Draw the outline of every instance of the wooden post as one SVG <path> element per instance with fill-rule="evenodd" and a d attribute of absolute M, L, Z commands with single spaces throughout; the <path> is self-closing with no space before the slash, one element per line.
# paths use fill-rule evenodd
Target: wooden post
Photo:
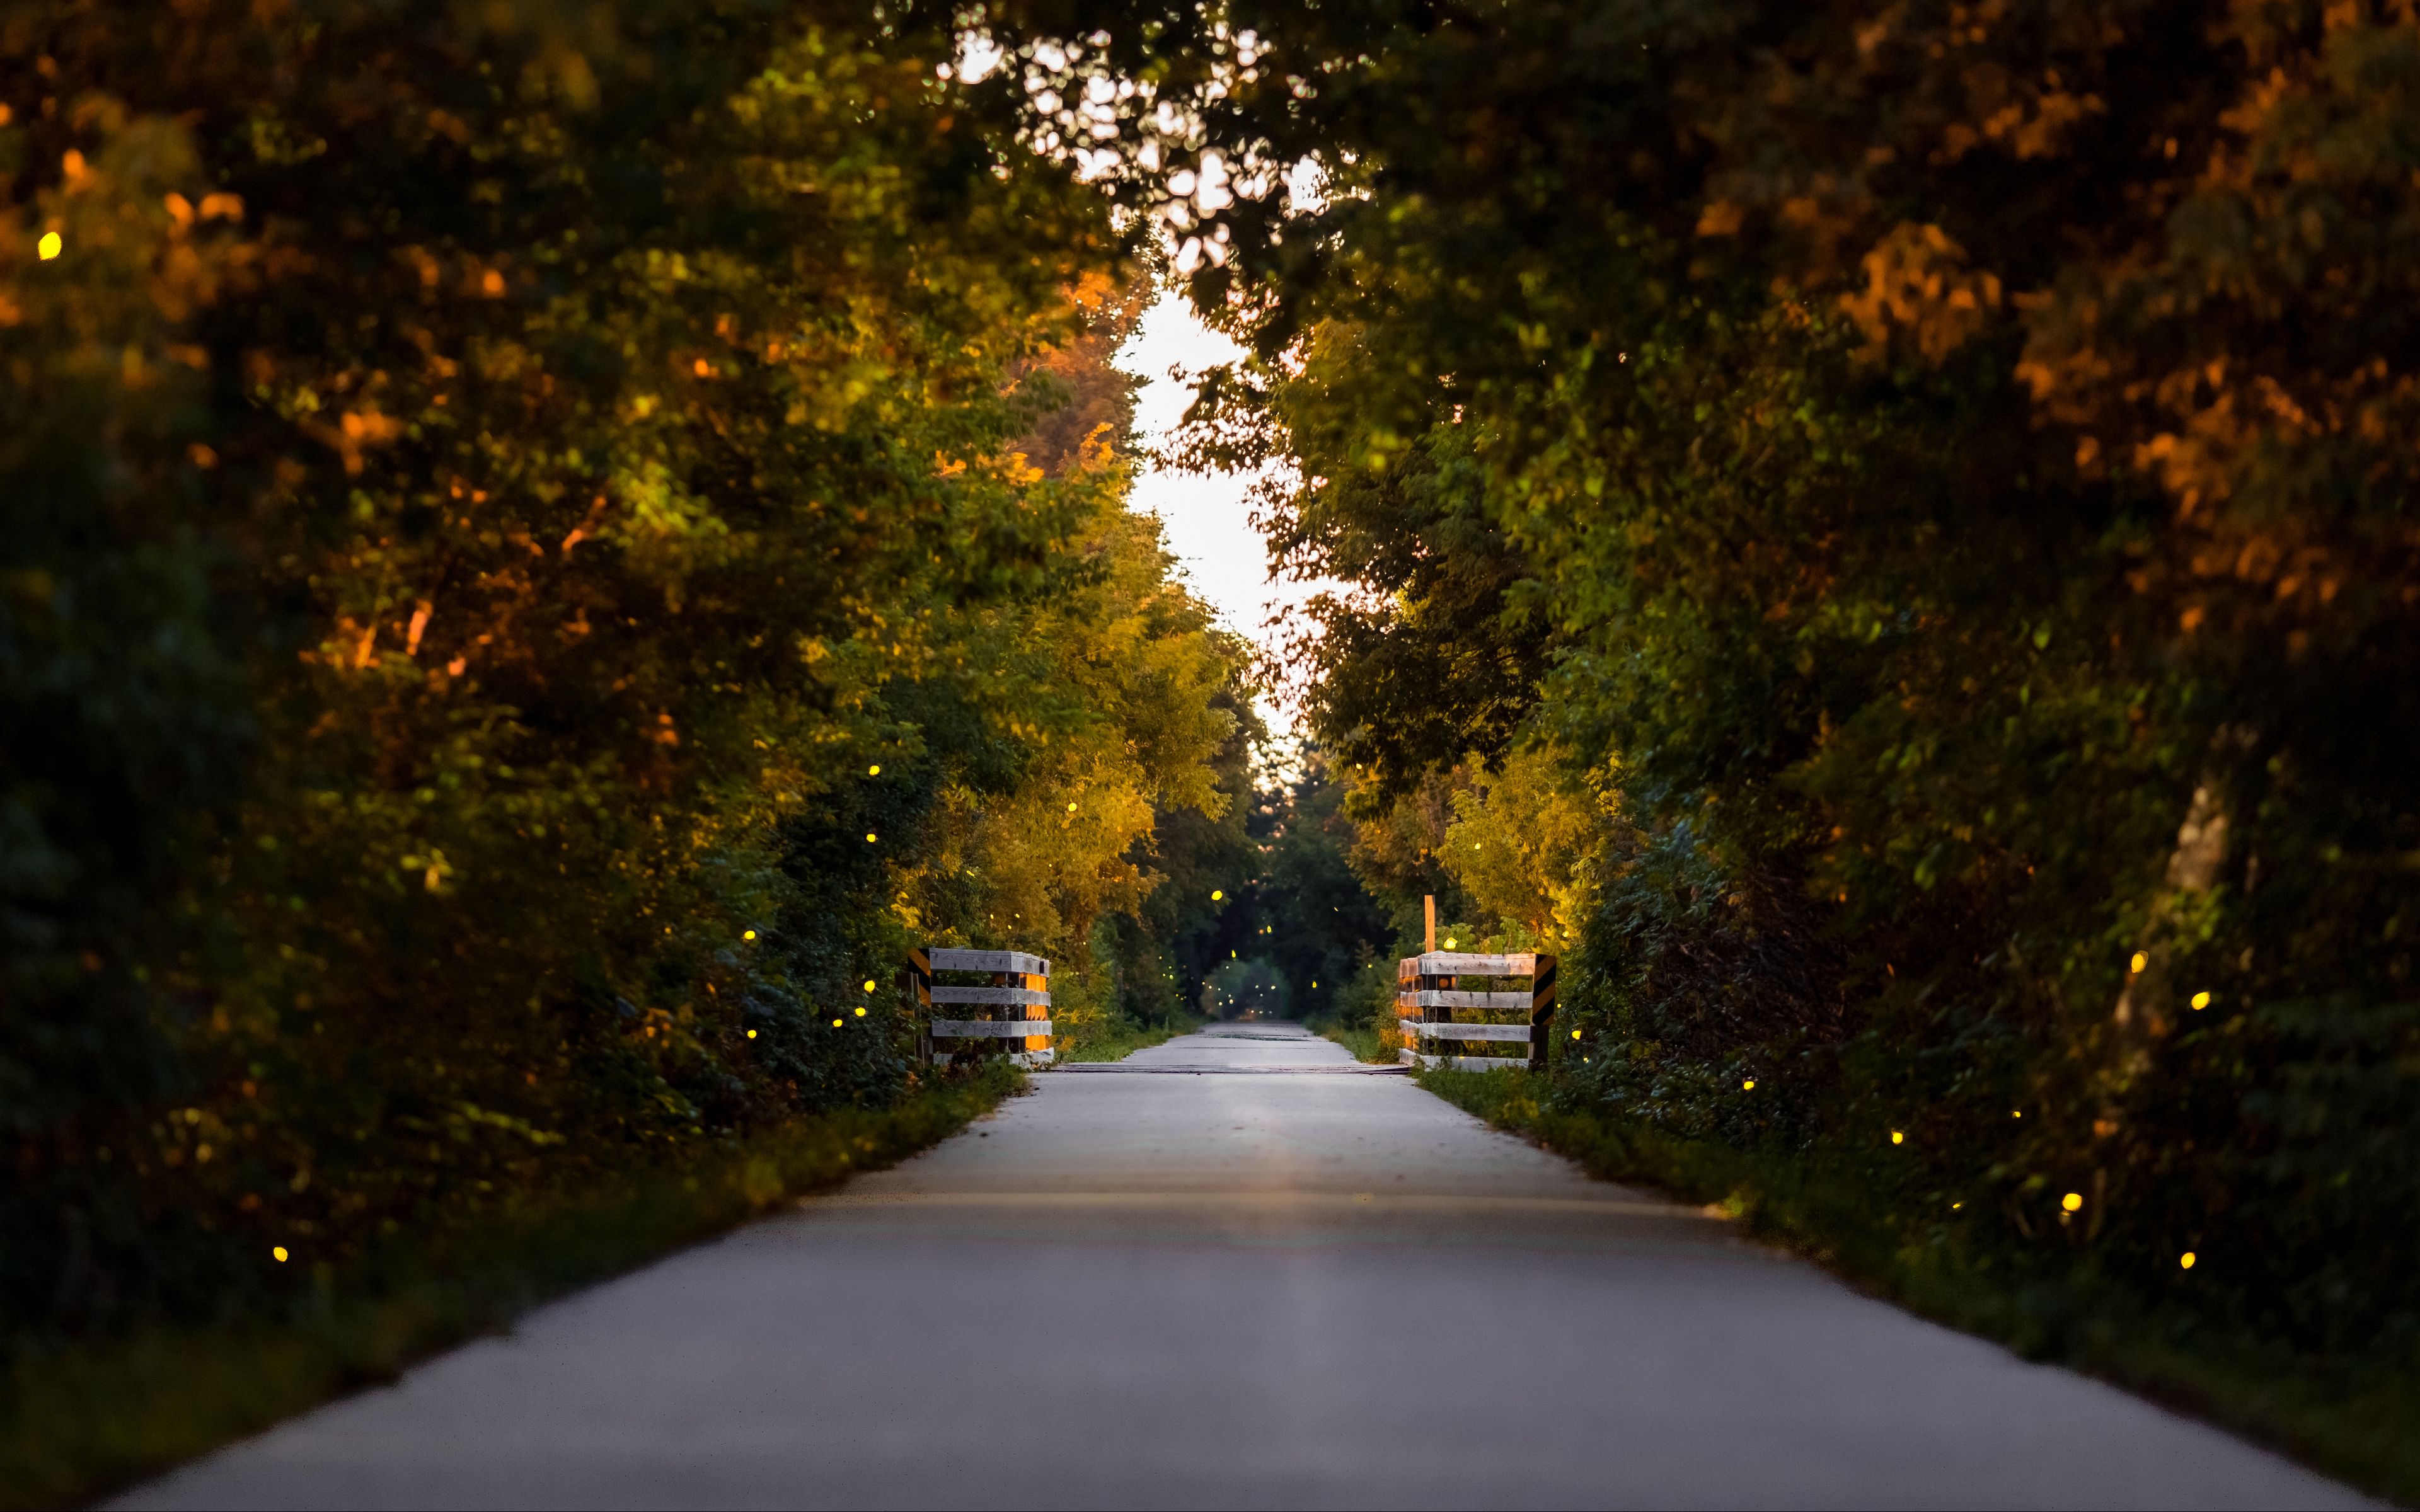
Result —
<path fill-rule="evenodd" d="M 1022 974 L 1014 976 L 1013 982 L 1033 992 L 1047 992 L 1048 988 L 1048 977 L 1031 974 Z M 1023 1041 L 1024 1049 L 1030 1053 L 1052 1048 L 1053 1041 L 1049 1036 L 1029 1035 Z M 1052 1010 L 1037 1005 L 1028 1005 L 1021 1011 L 1022 1017 L 1030 1021 L 1047 1020 Z"/>
<path fill-rule="evenodd" d="M 1549 1026 L 1554 1014 L 1557 993 L 1557 957 L 1541 953 L 1534 958 L 1529 1015 L 1529 1070 L 1542 1072 L 1546 1069 L 1549 1045 Z"/>
<path fill-rule="evenodd" d="M 1423 956 L 1436 951 L 1436 910 L 1435 894 L 1423 898 L 1424 930 Z M 1419 1022 L 1431 1023 L 1450 1017 L 1450 1011 L 1432 1006 L 1420 1008 L 1418 1016 Z M 1415 991 L 1428 991 L 1436 987 L 1440 980 L 1423 970 L 1414 978 Z M 1413 1047 L 1416 1056 L 1426 1053 L 1436 1041 L 1416 1037 Z M 1424 968 L 1429 963 L 1422 961 L 1419 964 Z"/>
<path fill-rule="evenodd" d="M 907 974 L 916 1033 L 916 1057 L 919 1064 L 928 1066 L 933 1062 L 933 1044 L 930 1031 L 932 970 L 928 954 L 923 948 L 913 948 L 908 953 Z"/>

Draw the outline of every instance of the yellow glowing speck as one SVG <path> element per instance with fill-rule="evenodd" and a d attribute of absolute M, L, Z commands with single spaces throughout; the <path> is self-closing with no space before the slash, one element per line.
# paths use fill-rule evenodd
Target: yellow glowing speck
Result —
<path fill-rule="evenodd" d="M 2188 1251 L 2180 1256 L 2180 1264 L 2181 1269 L 2190 1270 L 2195 1266 L 2197 1257 L 2195 1252 Z"/>
<path fill-rule="evenodd" d="M 2084 1204 L 2084 1199 L 2081 1194 L 2071 1192 L 2062 1196 L 2061 1205 L 2064 1211 L 2072 1212 L 2079 1211 Z"/>
<path fill-rule="evenodd" d="M 2012 1119 L 2022 1119 L 2023 1115 L 2022 1110 L 2012 1110 L 2011 1115 Z"/>
<path fill-rule="evenodd" d="M 1067 806 L 1067 811 L 1071 813 L 1076 812 L 1078 809 L 1078 804 L 1074 802 L 1070 802 Z"/>
<path fill-rule="evenodd" d="M 870 993 L 876 990 L 876 981 L 873 980 L 867 980 L 862 984 L 862 990 L 866 992 Z"/>
<path fill-rule="evenodd" d="M 1743 1090 L 1753 1090 L 1756 1085 L 1753 1079 L 1745 1079 L 1743 1083 Z"/>
<path fill-rule="evenodd" d="M 869 776 L 878 776 L 882 770 L 878 764 L 869 764 L 868 773 Z"/>
<path fill-rule="evenodd" d="M 63 241 L 59 232 L 47 232 L 39 239 L 37 248 L 39 259 L 49 260 L 58 257 L 63 250 Z"/>
<path fill-rule="evenodd" d="M 754 1029 L 750 1029 L 746 1031 L 746 1037 L 752 1040 L 758 1036 L 758 1031 Z"/>
<path fill-rule="evenodd" d="M 1445 940 L 1444 945 L 1445 949 L 1450 950 L 1454 949 L 1457 946 L 1457 941 L 1454 937 L 1450 937 Z"/>
<path fill-rule="evenodd" d="M 756 932 L 752 929 L 743 932 L 743 940 L 753 941 L 756 937 Z"/>
<path fill-rule="evenodd" d="M 836 1018 L 831 1021 L 831 1026 L 838 1027 L 843 1026 L 844 1021 L 840 1018 Z"/>
<path fill-rule="evenodd" d="M 1214 889 L 1210 896 L 1213 902 L 1223 900 L 1223 891 L 1219 889 Z"/>
<path fill-rule="evenodd" d="M 865 837 L 866 841 L 869 843 L 876 842 L 877 838 L 876 833 L 872 832 L 868 832 Z"/>
<path fill-rule="evenodd" d="M 1904 1136 L 1902 1132 L 1894 1130 L 1890 1134 L 1890 1141 L 1895 1146 L 1903 1143 Z"/>
<path fill-rule="evenodd" d="M 290 1255 L 285 1246 L 273 1246 L 271 1251 L 272 1257 L 277 1262 L 283 1263 L 288 1260 Z"/>
<path fill-rule="evenodd" d="M 2130 963 L 2130 971 L 2138 975 L 2147 969 L 2149 959 L 2147 953 L 2139 951 L 2133 954 Z"/>
<path fill-rule="evenodd" d="M 2195 993 L 2191 1000 L 2191 1007 L 2196 1011 L 2207 1008 L 2212 999 L 2212 995 L 2207 991 Z"/>
<path fill-rule="evenodd" d="M 1570 1030 L 1572 1040 L 1578 1040 L 1582 1038 L 1583 1031 L 1576 1029 Z"/>
<path fill-rule="evenodd" d="M 861 1006 L 854 1011 L 856 1016 L 861 1018 L 866 1016 L 867 1011 L 864 1007 Z"/>
<path fill-rule="evenodd" d="M 1953 1202 L 1951 1206 L 1953 1211 L 1958 1211 L 1962 1209 L 1962 1202 Z"/>

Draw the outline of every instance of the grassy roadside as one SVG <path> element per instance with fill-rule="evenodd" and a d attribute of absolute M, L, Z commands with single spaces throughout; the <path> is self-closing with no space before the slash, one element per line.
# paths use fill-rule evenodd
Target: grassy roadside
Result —
<path fill-rule="evenodd" d="M 726 1146 L 684 1167 L 632 1173 L 601 1190 L 502 1215 L 475 1229 L 379 1257 L 351 1274 L 319 1273 L 317 1289 L 283 1319 L 251 1318 L 116 1341 L 20 1351 L 0 1384 L 0 1507 L 53 1506 L 85 1502 L 349 1391 L 388 1380 L 419 1358 L 505 1323 L 534 1305 L 710 1236 L 791 1197 L 893 1163 L 947 1137 L 1022 1087 L 1024 1076 L 998 1061 L 974 1077 L 923 1088 L 883 1111 L 842 1111 Z"/>
<path fill-rule="evenodd" d="M 1105 1033 L 1064 1037 L 1056 1047 L 1056 1059 L 1063 1061 L 1092 1062 L 1116 1061 L 1138 1050 L 1155 1046 L 1178 1036 L 1197 1030 L 1206 1020 L 1189 1016 L 1153 1026 L 1123 1024 Z"/>
<path fill-rule="evenodd" d="M 1722 1203 L 1755 1236 L 1800 1253 L 1869 1292 L 1946 1325 L 1995 1340 L 2027 1356 L 2085 1372 L 2267 1443 L 2327 1473 L 2403 1505 L 2420 1505 L 2420 1367 L 2356 1372 L 2151 1304 L 2114 1288 L 2016 1275 L 1981 1258 L 1896 1245 L 1858 1219 L 1870 1209 L 1852 1178 L 1813 1159 L 1788 1158 L 1671 1136 L 1599 1114 L 1542 1108 L 1528 1073 L 1431 1071 L 1415 1073 L 1426 1089 L 1495 1125 L 1573 1158 L 1600 1178 L 1658 1186 L 1691 1203 Z"/>
<path fill-rule="evenodd" d="M 1370 1026 L 1344 1026 L 1332 1024 L 1312 1026 L 1321 1036 L 1346 1048 L 1359 1061 L 1367 1063 L 1394 1064 L 1398 1058 L 1396 1052 L 1383 1043 L 1376 1028 Z"/>

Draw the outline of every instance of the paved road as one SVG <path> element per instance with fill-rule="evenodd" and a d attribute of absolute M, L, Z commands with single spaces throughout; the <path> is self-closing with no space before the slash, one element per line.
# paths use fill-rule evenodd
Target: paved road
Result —
<path fill-rule="evenodd" d="M 1810 1267 L 1739 1241 L 1720 1220 L 1599 1181 L 1287 1026 L 1226 1026 L 1105 1067 L 1039 1076 L 1036 1092 L 919 1160 L 533 1314 L 509 1336 L 477 1342 L 131 1494 L 126 1506 L 2084 1506 L 2318 1507 L 2365 1504 L 2345 1489 L 2207 1427 L 1862 1298 Z"/>

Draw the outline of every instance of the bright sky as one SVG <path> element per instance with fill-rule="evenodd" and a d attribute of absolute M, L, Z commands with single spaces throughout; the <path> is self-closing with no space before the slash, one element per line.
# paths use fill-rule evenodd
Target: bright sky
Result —
<path fill-rule="evenodd" d="M 1151 469 L 1138 478 L 1132 505 L 1161 518 L 1167 542 L 1194 591 L 1214 607 L 1225 625 L 1268 648 L 1280 639 L 1270 618 L 1321 592 L 1323 584 L 1268 580 L 1265 545 L 1249 521 L 1251 475 L 1186 473 Z M 1145 446 L 1163 444 L 1191 400 L 1196 385 L 1187 376 L 1240 356 L 1239 347 L 1201 324 L 1183 297 L 1171 291 L 1153 305 L 1117 358 L 1119 367 L 1146 380 L 1138 401 L 1137 425 Z M 1264 696 L 1261 707 L 1274 735 L 1288 740 L 1294 733 L 1295 711 Z"/>

